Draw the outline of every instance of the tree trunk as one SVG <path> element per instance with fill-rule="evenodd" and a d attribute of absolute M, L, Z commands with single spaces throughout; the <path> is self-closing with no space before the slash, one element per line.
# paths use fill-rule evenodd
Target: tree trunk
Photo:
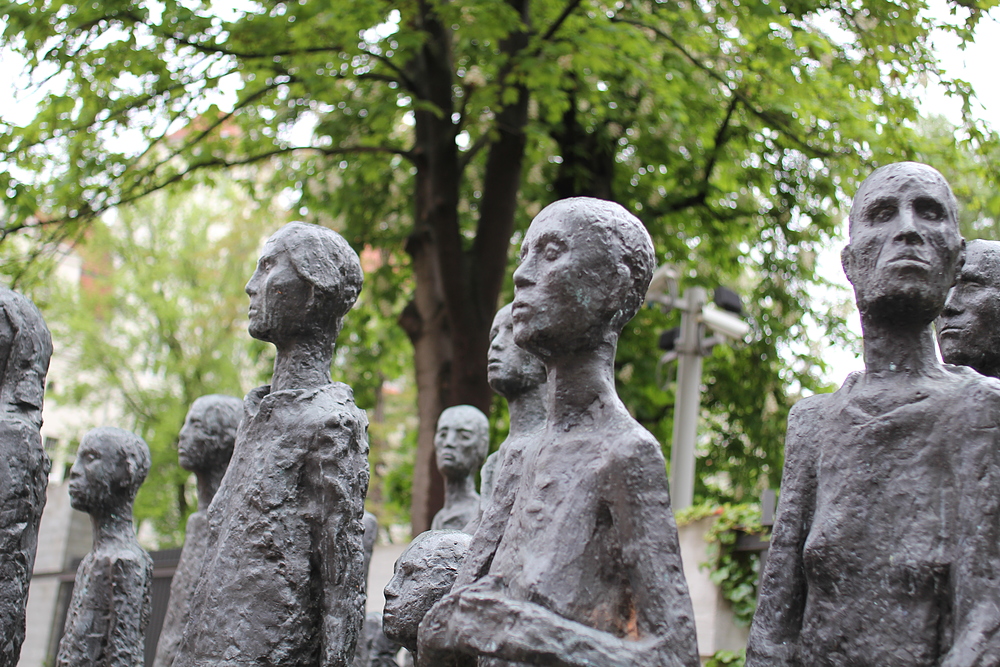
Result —
<path fill-rule="evenodd" d="M 418 98 L 432 103 L 439 113 L 423 108 L 415 112 L 415 163 L 417 168 L 414 230 L 407 243 L 416 282 L 415 297 L 399 320 L 414 346 L 418 399 L 419 431 L 412 490 L 411 527 L 414 535 L 429 528 L 434 515 L 443 505 L 443 480 L 437 469 L 433 442 L 437 419 L 444 408 L 467 403 L 488 413 L 492 397 L 486 370 L 490 329 L 504 275 L 517 200 L 525 144 L 524 127 L 527 121 L 528 94 L 518 86 L 518 100 L 497 114 L 498 137 L 489 147 L 476 237 L 471 249 L 466 250 L 459 223 L 459 195 L 462 173 L 460 155 L 455 141 L 459 127 L 451 120 L 454 109 L 450 32 L 426 6 L 422 6 L 420 27 L 429 37 L 411 66 L 411 78 L 418 83 Z M 527 44 L 527 35 L 515 34 L 502 45 L 513 52 Z M 512 0 L 526 17 L 526 1 Z"/>

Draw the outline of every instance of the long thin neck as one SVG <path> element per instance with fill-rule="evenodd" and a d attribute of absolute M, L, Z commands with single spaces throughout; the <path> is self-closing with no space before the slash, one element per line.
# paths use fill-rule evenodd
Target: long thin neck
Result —
<path fill-rule="evenodd" d="M 225 467 L 216 467 L 209 469 L 195 472 L 197 480 L 198 494 L 198 511 L 205 512 L 208 508 L 217 492 L 226 471 Z"/>
<path fill-rule="evenodd" d="M 335 339 L 331 336 L 318 336 L 313 338 L 296 339 L 285 343 L 278 347 L 271 384 L 271 392 L 293 389 L 308 389 L 322 386 L 331 383 L 330 371 Z"/>
<path fill-rule="evenodd" d="M 104 511 L 91 513 L 91 519 L 93 531 L 93 539 L 95 548 L 113 541 L 134 540 L 135 536 L 131 504 Z"/>
<path fill-rule="evenodd" d="M 577 352 L 546 360 L 548 392 L 547 397 L 548 426 L 565 431 L 592 422 L 603 408 L 618 401 L 614 383 L 614 361 L 616 341 L 606 341 L 595 349 Z"/>
<path fill-rule="evenodd" d="M 913 375 L 925 375 L 941 370 L 941 363 L 937 357 L 935 339 L 930 325 L 891 323 L 884 320 L 870 317 L 862 317 L 862 325 L 866 373 L 871 374 L 896 373 L 900 372 Z"/>
<path fill-rule="evenodd" d="M 474 475 L 466 475 L 459 478 L 445 477 L 445 506 L 449 506 L 460 503 L 468 499 L 475 498 L 476 494 Z"/>
<path fill-rule="evenodd" d="M 546 395 L 547 383 L 542 383 L 508 399 L 508 407 L 510 422 L 509 437 L 518 437 L 524 434 L 534 432 L 544 427 L 546 416 Z"/>

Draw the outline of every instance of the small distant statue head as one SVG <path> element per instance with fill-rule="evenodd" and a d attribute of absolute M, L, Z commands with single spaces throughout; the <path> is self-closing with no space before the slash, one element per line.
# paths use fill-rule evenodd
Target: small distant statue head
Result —
<path fill-rule="evenodd" d="M 249 331 L 252 337 L 278 345 L 299 338 L 335 337 L 339 334 L 343 317 L 355 303 L 363 285 L 363 273 L 358 256 L 341 235 L 320 225 L 292 221 L 280 229 L 267 240 L 256 269 L 246 286 L 246 292 L 250 298 Z"/>
<path fill-rule="evenodd" d="M 508 399 L 514 398 L 546 383 L 546 369 L 539 359 L 514 343 L 513 330 L 512 307 L 509 303 L 496 313 L 490 333 L 490 346 L 488 356 L 488 381 L 492 389 L 498 394 Z"/>
<path fill-rule="evenodd" d="M 512 306 L 515 339 L 518 345 L 542 359 L 594 349 L 603 344 L 615 344 L 623 327 L 637 312 L 643 301 L 655 264 L 653 245 L 647 230 L 635 216 L 616 203 L 587 197 L 576 197 L 557 201 L 544 208 L 532 221 L 521 247 L 521 264 L 514 273 L 515 297 Z"/>
<path fill-rule="evenodd" d="M 928 165 L 912 162 L 900 162 L 878 168 L 863 182 L 855 196 L 849 216 L 849 242 L 842 252 L 842 261 L 845 272 L 855 291 L 857 304 L 862 317 L 894 324 L 929 325 L 941 311 L 963 262 L 964 242 L 959 232 L 956 200 L 947 182 L 939 172 Z"/>
<path fill-rule="evenodd" d="M 92 514 L 100 514 L 129 509 L 150 468 L 150 451 L 144 440 L 131 432 L 116 427 L 101 427 L 89 431 L 81 442 L 70 474 L 69 491 L 72 508 Z"/>
<path fill-rule="evenodd" d="M 46 376 L 52 351 L 51 335 L 39 311 L 31 301 L 22 295 L 6 288 L 0 288 L 0 405 L 5 413 L 24 416 L 40 427 Z"/>
<path fill-rule="evenodd" d="M 967 243 L 964 263 L 958 275 L 957 281 L 950 291 L 943 311 L 936 321 L 937 338 L 943 359 L 946 363 L 971 367 L 985 375 L 1000 378 L 1000 241 L 972 240 Z"/>
<path fill-rule="evenodd" d="M 487 417 L 478 409 L 469 405 L 461 405 L 448 408 L 442 412 L 438 420 L 434 443 L 435 445 L 437 466 L 444 476 L 450 478 L 462 478 L 475 473 L 482 465 L 488 452 L 489 444 L 489 425 Z"/>
<path fill-rule="evenodd" d="M 364 511 L 362 522 L 363 526 L 362 544 L 364 553 L 364 565 L 365 581 L 367 581 L 373 552 L 378 536 L 378 520 L 375 514 L 368 511 Z"/>
<path fill-rule="evenodd" d="M 396 561 L 393 577 L 384 589 L 385 603 L 383 615 L 383 629 L 387 637 L 412 651 L 417 651 L 418 626 L 432 606 L 451 590 L 461 566 L 468 552 L 472 537 L 465 532 L 449 531 L 427 531 L 417 536 Z"/>
<path fill-rule="evenodd" d="M 192 403 L 178 437 L 178 456 L 181 467 L 192 472 L 207 472 L 226 468 L 231 458 L 238 428 L 243 414 L 243 402 L 236 397 L 217 394 L 201 396 Z"/>

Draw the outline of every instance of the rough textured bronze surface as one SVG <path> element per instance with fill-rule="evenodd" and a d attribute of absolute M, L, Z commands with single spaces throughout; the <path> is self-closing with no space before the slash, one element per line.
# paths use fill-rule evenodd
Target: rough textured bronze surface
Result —
<path fill-rule="evenodd" d="M 138 544 L 132 522 L 132 503 L 149 470 L 151 457 L 146 443 L 136 435 L 117 428 L 103 427 L 88 432 L 81 442 L 70 476 L 69 489 L 71 505 L 76 509 L 90 514 L 93 526 L 93 547 L 78 567 L 71 601 L 56 661 L 57 667 L 139 667 L 143 666 L 145 632 L 149 619 L 153 561 Z"/>
<path fill-rule="evenodd" d="M 244 400 L 244 416 L 237 435 L 232 461 L 209 510 L 209 546 L 174 667 L 237 665 L 280 665 L 284 667 L 343 667 L 351 663 L 364 617 L 363 503 L 369 479 L 366 414 L 355 405 L 350 387 L 330 380 L 331 357 L 343 318 L 355 301 L 363 283 L 359 259 L 343 238 L 326 227 L 291 222 L 268 239 L 246 291 L 250 297 L 249 330 L 253 337 L 275 344 L 276 354 L 272 384 L 252 390 Z"/>
<path fill-rule="evenodd" d="M 51 337 L 39 311 L 28 298 L 5 288 L 0 288 L 0 667 L 14 667 L 18 662 L 25 635 L 25 609 L 37 545 L 39 524 L 46 499 L 47 478 L 51 463 L 44 451 L 39 431 L 42 423 L 42 403 L 46 375 L 52 350 Z"/>
<path fill-rule="evenodd" d="M 963 367 L 942 365 L 937 359 L 931 323 L 941 310 L 962 263 L 963 243 L 958 230 L 955 199 L 941 174 L 924 164 L 900 163 L 877 169 L 859 188 L 850 215 L 850 240 L 843 252 L 844 269 L 854 287 L 864 335 L 865 372 L 852 374 L 836 393 L 806 398 L 795 405 L 789 418 L 780 505 L 749 642 L 748 667 L 901 665 L 909 667 L 995 665 L 1000 661 L 1000 470 L 1000 383 Z"/>
<path fill-rule="evenodd" d="M 441 652 L 459 652 L 487 657 L 481 664 L 625 666 L 699 665 L 692 608 L 682 568 L 677 533 L 670 506 L 664 460 L 657 440 L 631 417 L 614 390 L 614 355 L 620 331 L 641 305 L 655 263 L 650 237 L 640 222 L 616 203 L 575 197 L 548 206 L 533 220 L 521 247 L 521 265 L 514 273 L 513 331 L 515 343 L 543 361 L 548 376 L 546 426 L 525 448 L 513 504 L 491 558 L 479 558 L 421 623 L 418 664 L 433 665 Z M 495 497 L 502 483 L 498 472 Z"/>
<path fill-rule="evenodd" d="M 437 466 L 445 481 L 445 504 L 432 520 L 432 530 L 462 530 L 479 515 L 480 497 L 475 488 L 476 475 L 483 463 L 489 448 L 489 425 L 487 417 L 478 409 L 469 405 L 460 405 L 445 409 L 439 417 L 435 437 L 435 445 Z"/>
<path fill-rule="evenodd" d="M 169 601 L 157 645 L 154 667 L 169 667 L 179 645 L 189 612 L 190 600 L 198 581 L 204 561 L 208 538 L 208 523 L 207 510 L 229 465 L 237 431 L 242 415 L 242 401 L 236 397 L 213 394 L 196 399 L 189 410 L 179 436 L 178 445 L 179 463 L 183 468 L 196 474 L 198 486 L 198 510 L 188 518 L 183 549 L 171 582 Z"/>
<path fill-rule="evenodd" d="M 958 280 L 950 292 L 943 311 L 936 321 L 937 337 L 942 357 L 945 363 L 968 366 L 987 376 L 1000 378 L 1000 241 L 974 240 L 967 243 L 965 261 L 959 272 Z"/>

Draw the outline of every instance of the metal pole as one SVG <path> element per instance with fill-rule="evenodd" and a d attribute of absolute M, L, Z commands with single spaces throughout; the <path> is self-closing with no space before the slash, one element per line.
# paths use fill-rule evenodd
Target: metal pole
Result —
<path fill-rule="evenodd" d="M 699 287 L 692 287 L 684 291 L 681 324 L 681 334 L 677 342 L 678 366 L 671 461 L 671 504 L 675 512 L 693 504 L 693 494 L 695 467 L 695 447 L 700 406 L 700 395 L 702 368 L 701 341 L 703 334 L 699 316 L 707 299 L 706 289 Z"/>

